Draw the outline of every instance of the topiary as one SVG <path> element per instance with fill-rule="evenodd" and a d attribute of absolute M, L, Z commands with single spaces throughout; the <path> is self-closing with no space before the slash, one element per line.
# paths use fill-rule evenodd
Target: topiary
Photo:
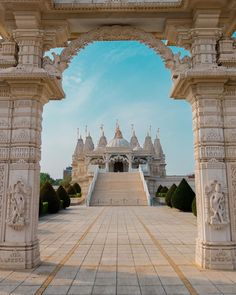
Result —
<path fill-rule="evenodd" d="M 41 216 L 43 212 L 43 203 L 40 197 L 39 200 L 39 216 Z"/>
<path fill-rule="evenodd" d="M 81 193 L 81 188 L 79 184 L 78 183 L 74 183 L 73 186 L 73 187 L 77 194 L 80 193 Z"/>
<path fill-rule="evenodd" d="M 160 185 L 159 186 L 157 190 L 155 195 L 156 195 L 157 198 L 158 196 L 158 195 L 163 187 L 164 186 Z"/>
<path fill-rule="evenodd" d="M 160 192 L 161 194 L 166 193 L 168 192 L 168 188 L 165 186 L 163 187 L 162 188 Z"/>
<path fill-rule="evenodd" d="M 73 186 L 71 185 L 70 185 L 67 190 L 68 195 L 76 195 L 76 192 Z"/>
<path fill-rule="evenodd" d="M 59 199 L 63 201 L 63 206 L 64 210 L 65 208 L 70 206 L 71 200 L 70 202 L 70 198 L 68 194 L 64 188 L 62 187 L 64 186 L 59 186 L 57 190 L 57 194 L 59 198 Z"/>
<path fill-rule="evenodd" d="M 196 197 L 194 197 L 192 204 L 192 211 L 195 216 L 197 216 L 197 212 L 196 201 Z"/>
<path fill-rule="evenodd" d="M 166 194 L 165 199 L 166 204 L 170 207 L 172 207 L 171 200 L 174 193 L 177 187 L 174 183 L 170 188 Z"/>
<path fill-rule="evenodd" d="M 43 202 L 48 202 L 48 212 L 51 213 L 56 213 L 59 211 L 60 207 L 60 200 L 52 186 L 49 182 L 46 182 L 42 187 L 40 190 L 40 198 L 42 201 Z"/>
<path fill-rule="evenodd" d="M 192 203 L 195 196 L 195 194 L 192 189 L 184 178 L 182 180 L 172 196 L 171 201 L 172 207 L 174 207 L 182 211 L 187 212 L 191 212 L 192 210 Z"/>

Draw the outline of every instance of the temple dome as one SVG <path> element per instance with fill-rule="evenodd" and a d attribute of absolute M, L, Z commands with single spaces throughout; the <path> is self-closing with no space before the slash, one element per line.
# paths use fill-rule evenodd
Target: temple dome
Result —
<path fill-rule="evenodd" d="M 118 125 L 116 128 L 116 130 L 115 135 L 113 139 L 108 143 L 107 147 L 128 147 L 129 149 L 130 145 L 129 142 L 123 138 L 122 132 L 121 131 Z"/>

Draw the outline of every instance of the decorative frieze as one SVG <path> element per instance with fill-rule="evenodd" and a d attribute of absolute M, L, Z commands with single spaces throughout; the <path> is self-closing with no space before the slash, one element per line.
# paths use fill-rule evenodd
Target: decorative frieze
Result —
<path fill-rule="evenodd" d="M 201 147 L 200 150 L 200 157 L 203 158 L 207 158 L 211 159 L 212 158 L 216 158 L 223 159 L 225 157 L 225 153 L 224 148 L 223 146 L 209 146 L 205 147 Z"/>

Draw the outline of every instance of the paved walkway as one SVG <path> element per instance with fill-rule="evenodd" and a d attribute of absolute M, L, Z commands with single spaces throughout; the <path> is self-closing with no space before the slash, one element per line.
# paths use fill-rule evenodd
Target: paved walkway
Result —
<path fill-rule="evenodd" d="M 0 294 L 34 294 L 38 295 L 42 294 L 53 295 L 67 294 L 86 295 L 90 294 L 103 295 L 156 295 L 163 294 L 167 295 L 190 294 L 194 295 L 223 294 L 236 294 L 236 272 L 222 272 L 201 270 L 194 266 L 194 254 L 196 231 L 196 218 L 190 213 L 181 213 L 175 210 L 164 207 L 109 207 L 105 208 L 97 207 L 72 207 L 60 214 L 47 216 L 41 219 L 39 229 L 42 264 L 34 270 L 11 272 L 13 271 L 0 271 Z"/>

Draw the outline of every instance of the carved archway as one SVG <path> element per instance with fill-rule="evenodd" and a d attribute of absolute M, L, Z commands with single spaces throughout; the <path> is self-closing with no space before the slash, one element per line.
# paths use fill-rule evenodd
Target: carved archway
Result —
<path fill-rule="evenodd" d="M 70 62 L 73 58 L 80 50 L 84 49 L 87 45 L 96 41 L 137 41 L 144 44 L 155 51 L 162 59 L 166 67 L 172 71 L 172 77 L 177 78 L 179 73 L 191 68 L 192 66 L 192 62 L 191 57 L 187 56 L 181 59 L 180 57 L 180 53 L 174 54 L 170 48 L 166 45 L 152 33 L 142 30 L 132 26 L 111 25 L 113 26 L 105 26 L 99 27 L 90 31 L 86 33 L 82 33 L 78 38 L 68 43 L 67 47 L 63 49 L 60 55 L 53 53 L 54 58 L 53 62 L 48 56 L 44 57 L 43 64 L 43 68 L 50 74 L 60 78 L 64 70 L 68 67 Z"/>
<path fill-rule="evenodd" d="M 156 38 L 153 33 L 146 32 L 142 30 L 135 27 L 129 26 L 114 25 L 112 26 L 103 26 L 90 31 L 86 33 L 81 34 L 78 39 L 71 41 L 65 49 L 61 52 L 60 57 L 60 62 L 64 64 L 68 65 L 72 58 L 82 49 L 90 43 L 92 43 L 95 41 L 138 41 L 141 43 L 143 43 L 160 55 L 165 64 L 166 67 L 171 69 L 174 67 L 174 63 L 175 56 L 170 48 L 163 43 L 160 39 Z"/>

